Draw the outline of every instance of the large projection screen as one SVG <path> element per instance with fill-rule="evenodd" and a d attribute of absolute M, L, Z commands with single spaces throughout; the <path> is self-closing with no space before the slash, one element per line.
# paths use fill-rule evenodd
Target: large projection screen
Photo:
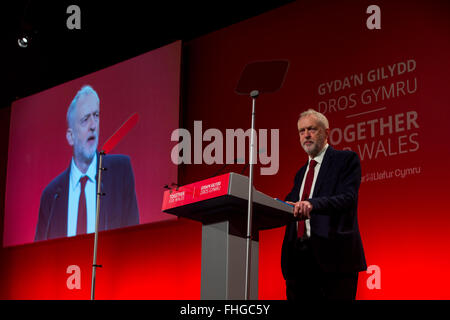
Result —
<path fill-rule="evenodd" d="M 68 108 L 78 91 L 85 85 L 90 85 L 97 93 L 99 98 L 98 151 L 106 141 L 134 112 L 139 116 L 138 122 L 110 153 L 128 156 L 131 163 L 131 182 L 134 176 L 135 192 L 139 218 L 137 224 L 144 224 L 175 218 L 161 212 L 161 202 L 164 185 L 177 181 L 177 166 L 171 162 L 170 154 L 171 144 L 171 132 L 177 128 L 179 123 L 181 40 L 104 69 L 19 100 L 12 104 L 11 111 L 4 226 L 4 247 L 35 242 L 41 202 L 47 201 L 48 219 L 54 219 L 53 215 L 59 215 L 61 228 L 70 228 L 68 213 L 54 212 L 55 208 L 69 207 L 66 187 L 61 185 L 45 200 L 44 190 L 58 176 L 62 174 L 70 168 L 74 150 L 68 143 L 66 115 Z M 102 200 L 100 206 L 111 210 L 116 209 L 121 200 L 123 186 L 105 187 L 110 191 L 109 200 Z M 125 178 L 118 178 L 119 170 L 114 170 L 104 173 L 110 177 L 104 179 L 125 181 Z M 110 224 L 104 221 L 104 230 L 117 228 L 120 223 Z M 53 234 L 47 238 L 57 238 L 62 236 Z M 71 236 L 68 230 L 62 237 Z M 113 203 L 106 203 L 114 197 Z M 45 227 L 55 229 L 55 225 Z"/>

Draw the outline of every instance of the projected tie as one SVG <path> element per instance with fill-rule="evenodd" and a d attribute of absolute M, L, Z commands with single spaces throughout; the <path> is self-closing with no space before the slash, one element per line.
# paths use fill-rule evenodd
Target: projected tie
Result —
<path fill-rule="evenodd" d="M 306 178 L 302 195 L 301 200 L 302 201 L 308 199 L 311 191 L 311 188 L 314 177 L 314 169 L 317 163 L 318 162 L 314 160 L 310 160 L 308 172 Z M 298 222 L 298 238 L 303 237 L 303 236 L 305 232 L 305 222 L 306 221 L 302 220 Z"/>
<path fill-rule="evenodd" d="M 87 210 L 86 206 L 85 187 L 86 183 L 89 177 L 85 176 L 81 178 L 80 179 L 80 195 L 78 207 L 77 229 L 77 235 L 84 234 L 86 233 L 87 225 Z"/>

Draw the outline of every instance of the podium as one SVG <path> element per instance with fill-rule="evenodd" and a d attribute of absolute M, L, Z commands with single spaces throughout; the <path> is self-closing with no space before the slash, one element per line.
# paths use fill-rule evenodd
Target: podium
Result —
<path fill-rule="evenodd" d="M 226 174 L 165 191 L 163 198 L 162 211 L 167 213 L 201 222 L 202 226 L 201 290 L 201 300 L 243 300 L 246 296 L 245 288 L 247 227 L 248 188 L 249 182 L 248 177 L 235 173 Z M 258 299 L 258 284 L 259 230 L 281 227 L 294 219 L 291 206 L 254 189 L 253 194 L 253 212 L 251 246 L 251 260 L 250 299 Z"/>

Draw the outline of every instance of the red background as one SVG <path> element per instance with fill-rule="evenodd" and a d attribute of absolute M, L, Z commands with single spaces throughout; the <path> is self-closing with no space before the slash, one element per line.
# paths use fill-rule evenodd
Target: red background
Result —
<path fill-rule="evenodd" d="M 193 133 L 193 120 L 201 120 L 204 129 L 250 128 L 250 99 L 233 93 L 243 66 L 252 61 L 287 59 L 291 63 L 282 90 L 262 96 L 257 101 L 256 128 L 280 129 L 280 170 L 276 176 L 261 176 L 256 169 L 255 187 L 273 197 L 284 197 L 292 186 L 293 175 L 307 158 L 299 146 L 296 122 L 299 113 L 309 106 L 315 107 L 320 100 L 357 92 L 413 77 L 417 77 L 418 89 L 414 94 L 392 98 L 376 104 L 356 106 L 353 113 L 384 107 L 382 112 L 348 119 L 351 109 L 327 114 L 332 128 L 413 110 L 417 112 L 419 128 L 411 131 L 417 133 L 418 151 L 362 161 L 363 174 L 379 171 L 421 166 L 421 174 L 363 183 L 360 190 L 359 222 L 368 265 L 380 266 L 381 289 L 368 289 L 366 282 L 370 275 L 364 272 L 360 273 L 357 299 L 449 299 L 450 243 L 447 236 L 450 224 L 446 202 L 449 193 L 447 164 L 450 159 L 448 134 L 449 104 L 448 100 L 450 37 L 450 8 L 447 1 L 378 1 L 381 11 L 381 30 L 367 30 L 366 25 L 366 8 L 372 3 L 361 1 L 327 2 L 300 1 L 188 42 L 184 47 L 182 125 Z M 105 267 L 98 270 L 96 297 L 100 299 L 199 299 L 200 293 L 201 224 L 180 219 L 101 233 L 98 262 Z M 89 299 L 93 236 L 86 236 L 1 249 L 0 283 L 0 297 L 10 299 Z M 284 228 L 261 232 L 260 239 L 259 299 L 284 299 L 284 285 L 280 268 L 280 253 Z M 413 58 L 417 64 L 415 72 L 322 96 L 317 93 L 319 84 Z M 206 178 L 214 173 L 220 165 L 180 165 L 178 183 L 185 184 Z M 68 290 L 66 268 L 73 264 L 81 266 L 82 290 Z M 7 154 L 9 110 L 2 110 L 2 152 Z M 394 142 L 400 133 L 367 139 L 365 143 L 391 138 Z M 238 171 L 243 167 L 235 165 L 227 169 Z M 154 150 L 157 157 L 169 157 Z M 356 143 L 337 147 L 355 147 Z"/>

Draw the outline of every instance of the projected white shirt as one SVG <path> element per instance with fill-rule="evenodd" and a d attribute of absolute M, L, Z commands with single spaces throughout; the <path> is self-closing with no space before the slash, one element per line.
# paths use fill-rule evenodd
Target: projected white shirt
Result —
<path fill-rule="evenodd" d="M 94 158 L 85 175 L 77 168 L 72 157 L 69 182 L 68 211 L 67 236 L 75 236 L 77 227 L 78 208 L 80 193 L 80 178 L 86 175 L 89 178 L 86 183 L 85 190 L 87 213 L 87 233 L 91 233 L 95 231 L 96 200 L 96 184 L 95 179 L 97 167 L 97 155 L 95 154 Z"/>

